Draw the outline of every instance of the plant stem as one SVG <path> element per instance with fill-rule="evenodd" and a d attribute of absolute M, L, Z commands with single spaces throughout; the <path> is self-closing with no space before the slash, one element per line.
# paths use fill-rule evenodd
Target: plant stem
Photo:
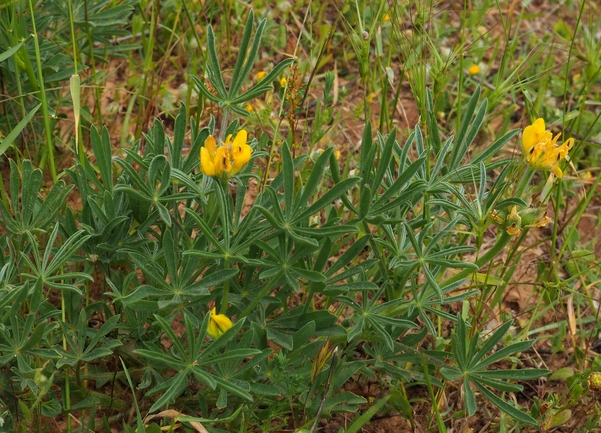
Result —
<path fill-rule="evenodd" d="M 44 79 L 42 73 L 41 57 L 33 6 L 33 1 L 29 0 L 29 7 L 32 21 L 34 46 L 36 57 L 36 62 L 38 77 L 38 83 L 41 101 L 46 141 L 46 147 L 41 159 L 40 164 L 41 168 L 44 169 L 46 160 L 48 157 L 52 179 L 55 184 L 57 181 L 57 177 L 54 158 L 53 156 L 52 137 L 52 132 L 50 122 L 47 99 L 45 94 Z"/>

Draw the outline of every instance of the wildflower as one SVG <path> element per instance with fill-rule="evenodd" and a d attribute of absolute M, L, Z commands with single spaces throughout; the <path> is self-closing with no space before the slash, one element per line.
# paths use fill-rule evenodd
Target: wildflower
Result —
<path fill-rule="evenodd" d="M 341 152 L 339 150 L 335 150 L 334 153 L 334 157 L 335 155 L 336 160 L 339 160 L 341 155 Z"/>
<path fill-rule="evenodd" d="M 503 210 L 499 211 L 495 210 L 491 210 L 489 214 L 493 222 L 505 229 L 506 233 L 512 236 L 517 236 L 521 234 L 523 229 L 528 228 L 543 227 L 551 221 L 549 217 L 545 215 L 546 210 L 544 206 L 534 207 L 532 206 L 519 210 L 515 204 L 509 211 Z"/>
<path fill-rule="evenodd" d="M 202 173 L 208 176 L 219 177 L 229 177 L 237 173 L 249 162 L 252 152 L 252 148 L 246 143 L 247 139 L 247 134 L 246 130 L 242 129 L 237 134 L 232 143 L 231 140 L 231 134 L 227 137 L 226 141 L 223 145 L 218 147 L 215 138 L 211 135 L 205 140 L 204 145 L 200 150 L 200 166 Z"/>
<path fill-rule="evenodd" d="M 256 76 L 257 80 L 258 81 L 262 80 L 267 74 L 265 71 L 259 71 Z"/>
<path fill-rule="evenodd" d="M 246 111 L 249 112 L 253 112 L 253 108 L 252 104 L 247 104 L 245 108 Z"/>
<path fill-rule="evenodd" d="M 216 309 L 217 308 L 213 307 L 210 313 L 209 322 L 207 330 L 208 335 L 213 338 L 217 338 L 221 336 L 225 332 L 233 326 L 232 322 L 226 315 L 222 314 L 216 314 Z"/>
<path fill-rule="evenodd" d="M 476 64 L 474 64 L 468 68 L 468 73 L 471 75 L 475 75 L 479 73 L 480 71 L 480 67 Z"/>
<path fill-rule="evenodd" d="M 389 22 L 390 20 L 390 15 L 388 13 L 385 13 L 384 17 L 383 15 L 383 21 L 385 22 Z"/>
<path fill-rule="evenodd" d="M 538 169 L 538 168 L 548 170 L 555 174 L 558 178 L 562 178 L 562 172 L 559 166 L 559 162 L 566 157 L 569 151 L 575 143 L 573 138 L 567 139 L 564 143 L 558 146 L 557 141 L 562 133 L 560 133 L 553 137 L 551 132 L 545 129 L 545 123 L 542 118 L 538 118 L 532 125 L 528 126 L 524 129 L 522 140 L 523 150 L 526 160 L 533 168 Z"/>
<path fill-rule="evenodd" d="M 283 76 L 280 80 L 280 85 L 281 87 L 285 87 L 287 83 L 287 79 L 284 77 Z"/>

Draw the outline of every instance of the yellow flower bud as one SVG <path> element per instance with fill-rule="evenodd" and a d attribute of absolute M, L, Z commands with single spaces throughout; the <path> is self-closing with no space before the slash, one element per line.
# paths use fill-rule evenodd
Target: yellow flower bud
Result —
<path fill-rule="evenodd" d="M 280 85 L 281 87 L 285 87 L 287 83 L 287 79 L 284 77 L 283 76 L 280 80 Z"/>
<path fill-rule="evenodd" d="M 207 330 L 207 334 L 213 338 L 217 338 L 221 336 L 225 332 L 233 326 L 232 321 L 228 317 L 223 314 L 216 314 L 216 308 L 214 307 L 211 311 Z"/>
<path fill-rule="evenodd" d="M 256 76 L 257 80 L 258 81 L 262 80 L 267 74 L 265 71 L 259 71 Z"/>

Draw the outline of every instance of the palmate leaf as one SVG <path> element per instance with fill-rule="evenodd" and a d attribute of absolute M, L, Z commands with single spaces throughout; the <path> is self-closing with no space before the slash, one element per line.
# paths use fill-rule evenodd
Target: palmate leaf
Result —
<path fill-rule="evenodd" d="M 458 313 L 456 329 L 452 337 L 452 355 L 459 368 L 455 369 L 445 367 L 440 370 L 442 376 L 449 380 L 462 379 L 464 392 L 465 406 L 470 416 L 474 414 L 477 408 L 472 386 L 479 390 L 482 395 L 501 410 L 520 421 L 534 425 L 538 425 L 534 419 L 516 407 L 508 403 L 493 393 L 488 387 L 504 392 L 518 392 L 523 389 L 522 385 L 518 385 L 507 382 L 504 380 L 532 380 L 546 375 L 551 372 L 545 369 L 493 370 L 485 370 L 488 366 L 515 353 L 523 351 L 532 346 L 533 341 L 527 341 L 511 344 L 497 351 L 488 357 L 486 356 L 503 338 L 511 326 L 511 320 L 497 329 L 478 350 L 479 333 L 475 333 L 470 339 L 467 333 L 468 326 L 464 318 Z"/>

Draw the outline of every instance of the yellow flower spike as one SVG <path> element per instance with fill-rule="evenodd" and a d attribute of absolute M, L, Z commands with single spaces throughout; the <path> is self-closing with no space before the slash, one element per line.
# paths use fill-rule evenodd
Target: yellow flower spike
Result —
<path fill-rule="evenodd" d="M 223 145 L 218 147 L 216 141 L 212 135 L 208 137 L 200 151 L 200 168 L 203 174 L 214 177 L 224 177 L 226 179 L 240 171 L 250 160 L 252 153 L 252 148 L 246 143 L 247 139 L 247 134 L 246 130 L 242 129 L 237 134 L 232 143 L 232 135 L 230 134 Z"/>
<path fill-rule="evenodd" d="M 280 85 L 281 87 L 285 87 L 287 83 L 287 79 L 284 77 L 283 76 L 280 80 Z"/>
<path fill-rule="evenodd" d="M 256 76 L 257 80 L 258 81 L 262 80 L 267 74 L 265 71 L 259 71 Z"/>
<path fill-rule="evenodd" d="M 523 150 L 526 161 L 535 169 L 540 169 L 549 170 L 559 178 L 562 178 L 562 172 L 559 166 L 559 162 L 567 157 L 569 150 L 574 146 L 574 138 L 567 139 L 564 143 L 558 146 L 557 142 L 561 134 L 557 134 L 554 138 L 551 132 L 545 129 L 545 123 L 543 119 L 539 118 L 531 125 L 526 127 L 523 132 L 522 141 Z"/>
<path fill-rule="evenodd" d="M 468 68 L 468 73 L 471 75 L 475 75 L 479 73 L 480 71 L 480 67 L 476 64 L 474 64 Z"/>
<path fill-rule="evenodd" d="M 214 307 L 211 311 L 207 330 L 207 334 L 213 338 L 217 338 L 221 336 L 225 332 L 233 326 L 232 321 L 228 317 L 223 314 L 216 314 L 216 308 Z"/>

